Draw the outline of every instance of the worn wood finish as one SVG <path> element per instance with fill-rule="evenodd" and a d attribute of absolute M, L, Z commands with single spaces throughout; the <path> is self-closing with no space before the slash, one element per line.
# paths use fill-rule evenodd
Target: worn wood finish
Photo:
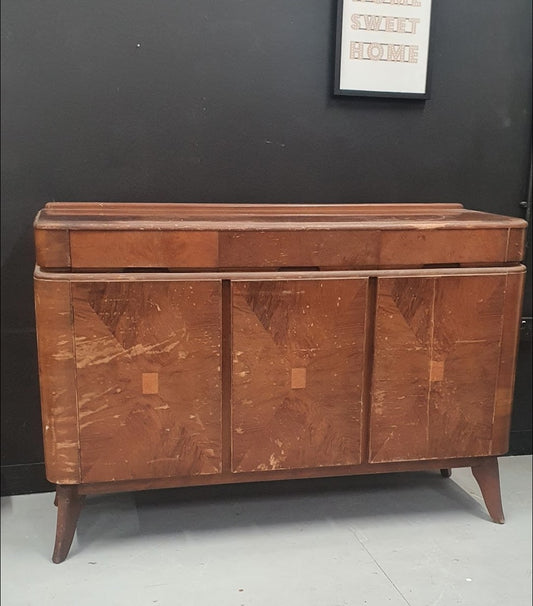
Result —
<path fill-rule="evenodd" d="M 335 268 L 346 267 L 370 267 L 378 265 L 380 245 L 380 231 L 366 230 L 355 234 L 350 231 L 330 231 L 320 234 L 315 231 L 304 231 L 295 238 L 294 233 L 289 231 L 222 232 L 220 236 L 220 268 L 245 267 L 268 267 L 272 268 L 305 267 Z"/>
<path fill-rule="evenodd" d="M 82 482 L 88 482 L 215 473 L 221 471 L 221 387 L 220 382 L 221 304 L 220 283 L 196 282 L 139 282 L 130 284 L 116 283 L 77 283 L 72 285 L 75 331 L 78 399 L 82 461 Z"/>
<path fill-rule="evenodd" d="M 419 277 L 466 276 L 500 275 L 521 274 L 525 273 L 525 267 L 520 265 L 501 268 L 487 267 L 466 268 L 434 267 L 429 268 L 358 270 L 311 271 L 304 269 L 280 271 L 235 271 L 175 272 L 147 271 L 123 272 L 119 273 L 115 271 L 107 273 L 91 271 L 64 272 L 60 273 L 46 270 L 36 267 L 33 275 L 41 280 L 69 281 L 73 283 L 78 282 L 124 282 L 155 281 L 218 281 L 222 280 L 235 281 L 246 281 L 285 280 L 292 279 L 306 281 L 318 279 L 325 280 L 333 280 L 347 278 L 354 278 Z"/>
<path fill-rule="evenodd" d="M 513 228 L 509 230 L 509 236 L 507 250 L 507 262 L 519 262 L 525 257 L 525 252 L 526 230 L 522 228 Z"/>
<path fill-rule="evenodd" d="M 213 268 L 218 266 L 218 235 L 214 232 L 196 232 L 120 231 L 111 233 L 103 231 L 72 231 L 70 235 L 71 259 L 71 268 L 146 267 L 186 267 Z"/>
<path fill-rule="evenodd" d="M 474 230 L 457 229 L 427 230 L 410 230 L 400 229 L 382 232 L 379 263 L 386 265 L 398 263 L 398 259 L 402 258 L 402 264 L 412 265 L 421 264 L 480 263 L 480 262 L 497 264 L 508 260 L 507 256 L 508 230 L 485 229 L 481 228 Z"/>
<path fill-rule="evenodd" d="M 367 279 L 348 280 L 322 281 L 234 282 L 232 290 L 232 345 L 233 359 L 232 382 L 232 470 L 236 472 L 287 469 L 354 464 L 361 462 L 361 416 Z"/>
<path fill-rule="evenodd" d="M 64 485 L 57 485 L 56 490 L 57 520 L 55 544 L 52 559 L 53 563 L 61 563 L 66 559 L 72 543 L 77 523 L 82 506 L 84 497 L 79 494 L 78 486 L 74 485 L 62 486 Z"/>
<path fill-rule="evenodd" d="M 35 239 L 36 259 L 37 265 L 46 268 L 67 268 L 71 266 L 70 259 L 70 243 L 68 230 L 64 229 L 50 230 L 39 229 L 34 232 Z"/>
<path fill-rule="evenodd" d="M 34 279 L 34 285 L 40 384 L 42 421 L 46 472 L 47 479 L 52 483 L 65 484 L 77 484 L 81 482 L 79 450 L 78 411 L 76 397 L 76 378 L 71 311 L 70 282 Z"/>
<path fill-rule="evenodd" d="M 481 490 L 484 501 L 490 516 L 495 523 L 503 524 L 505 521 L 501 499 L 498 461 L 496 457 L 492 457 L 482 461 L 478 464 L 472 466 L 472 472 L 474 477 L 478 483 Z"/>
<path fill-rule="evenodd" d="M 38 215 L 35 222 L 36 229 L 109 230 L 128 230 L 133 228 L 167 230 L 185 230 L 206 229 L 252 231 L 256 230 L 349 229 L 443 229 L 505 229 L 514 228 L 523 231 L 527 224 L 524 220 L 464 209 L 461 204 L 353 204 L 333 205 L 295 204 L 172 204 L 112 203 L 49 203 Z"/>
<path fill-rule="evenodd" d="M 492 440 L 492 455 L 504 454 L 508 451 L 511 420 L 511 415 L 515 378 L 516 363 L 519 341 L 519 334 L 523 292 L 526 273 L 510 273 L 506 276 L 505 297 L 501 338 L 501 345 L 494 411 L 494 416 Z"/>
<path fill-rule="evenodd" d="M 497 263 L 507 261 L 508 230 L 443 230 L 435 231 L 409 230 L 404 229 L 394 231 L 365 230 L 361 231 L 330 231 L 320 234 L 314 231 L 302 232 L 297 239 L 293 233 L 284 231 L 254 232 L 223 232 L 220 236 L 220 266 L 224 268 L 261 266 L 281 268 L 288 267 L 317 267 L 321 268 L 399 266 L 404 265 L 421 267 L 428 264 Z"/>
<path fill-rule="evenodd" d="M 457 204 L 345 205 L 242 205 L 50 203 L 35 220 L 37 259 L 35 285 L 43 424 L 47 477 L 58 485 L 58 527 L 54 562 L 65 558 L 74 533 L 82 494 L 169 487 L 434 469 L 448 478 L 453 467 L 471 466 L 493 519 L 503 522 L 496 458 L 507 449 L 524 268 L 520 266 L 526 223 L 519 219 L 469 211 Z"/>
<path fill-rule="evenodd" d="M 371 461 L 378 462 L 400 460 L 493 455 L 493 435 L 501 432 L 500 425 L 507 427 L 510 404 L 499 406 L 499 415 L 495 416 L 496 385 L 503 334 L 504 306 L 507 275 L 486 276 L 449 276 L 437 278 L 394 278 L 378 280 L 378 301 L 370 434 L 371 438 Z M 508 386 L 511 369 L 505 366 L 500 381 Z"/>
<path fill-rule="evenodd" d="M 362 205 L 172 205 L 73 203 L 63 204 L 51 203 L 39 214 L 35 222 L 36 238 L 53 240 L 46 232 L 69 229 L 72 262 L 67 267 L 108 269 L 112 267 L 135 268 L 141 267 L 206 268 L 284 268 L 288 267 L 351 268 L 390 266 L 406 266 L 421 267 L 428 264 L 458 264 L 487 263 L 500 264 L 520 260 L 523 253 L 524 220 L 465 210 L 461 205 L 433 204 Z M 295 239 L 294 231 L 302 232 Z M 41 266 L 52 267 L 47 261 Z"/>

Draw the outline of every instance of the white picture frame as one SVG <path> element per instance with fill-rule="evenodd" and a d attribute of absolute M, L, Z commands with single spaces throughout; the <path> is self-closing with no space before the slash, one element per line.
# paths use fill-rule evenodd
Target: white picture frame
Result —
<path fill-rule="evenodd" d="M 335 95 L 402 97 L 427 99 L 429 95 L 429 52 L 432 0 L 338 0 L 335 81 Z"/>

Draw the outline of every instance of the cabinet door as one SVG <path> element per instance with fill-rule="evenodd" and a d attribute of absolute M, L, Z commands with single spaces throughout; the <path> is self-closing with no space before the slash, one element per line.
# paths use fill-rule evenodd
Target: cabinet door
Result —
<path fill-rule="evenodd" d="M 221 392 L 220 379 L 221 315 L 221 282 L 121 281 L 116 282 L 72 283 L 82 482 L 95 482 L 217 473 L 221 471 Z"/>
<path fill-rule="evenodd" d="M 358 279 L 290 280 L 236 282 L 232 283 L 232 472 L 245 472 L 358 464 L 361 460 L 361 399 L 363 376 L 367 289 L 368 279 Z"/>
<path fill-rule="evenodd" d="M 520 303 L 523 273 L 462 275 L 378 279 L 373 377 L 371 399 L 370 462 L 379 462 L 502 454 L 507 448 Z"/>

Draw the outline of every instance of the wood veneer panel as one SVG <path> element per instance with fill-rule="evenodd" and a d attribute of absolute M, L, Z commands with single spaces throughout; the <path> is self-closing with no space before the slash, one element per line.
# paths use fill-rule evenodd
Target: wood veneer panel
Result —
<path fill-rule="evenodd" d="M 220 268 L 243 267 L 271 267 L 275 268 L 294 267 L 346 268 L 396 266 L 406 265 L 416 267 L 427 265 L 471 263 L 503 263 L 508 261 L 508 243 L 509 231 L 517 232 L 516 239 L 523 230 L 493 229 L 438 229 L 421 229 L 381 230 L 361 229 L 363 230 L 286 231 L 220 232 Z M 514 258 L 518 255 L 514 246 Z"/>
<path fill-rule="evenodd" d="M 146 267 L 158 267 L 215 268 L 218 263 L 218 235 L 214 232 L 146 231 L 130 231 L 70 231 L 71 260 L 73 268 Z"/>
<path fill-rule="evenodd" d="M 221 282 L 143 282 L 126 283 L 72 283 L 75 324 L 78 391 L 83 483 L 187 475 L 213 474 L 221 471 L 221 399 L 220 364 L 221 334 Z"/>
<path fill-rule="evenodd" d="M 464 456 L 465 451 L 469 456 L 492 455 L 492 439 L 496 389 L 502 337 L 506 280 L 507 275 L 475 277 L 452 277 L 436 279 L 432 360 L 442 362 L 443 370 L 441 380 L 436 379 L 430 382 L 428 441 L 428 456 L 433 458 L 456 457 Z"/>
<path fill-rule="evenodd" d="M 429 278 L 378 278 L 375 351 L 372 393 L 370 440 L 370 461 L 377 462 L 469 456 L 483 456 L 492 454 L 493 421 L 495 406 L 497 372 L 502 344 L 506 274 L 473 276 L 448 276 Z M 500 431 L 496 421 L 495 432 Z"/>
<path fill-rule="evenodd" d="M 518 262 L 524 259 L 526 230 L 524 229 L 513 228 L 508 230 L 509 234 L 507 256 L 507 262 Z"/>
<path fill-rule="evenodd" d="M 245 472 L 356 464 L 361 461 L 361 419 L 365 331 L 365 316 L 368 280 L 360 278 L 345 280 L 235 282 L 232 286 L 233 365 L 232 372 L 232 471 Z"/>
<path fill-rule="evenodd" d="M 73 330 L 70 303 L 71 299 L 69 281 L 34 280 L 41 402 L 44 448 L 47 478 L 51 483 L 68 484 L 80 483 L 79 440 L 76 395 L 76 376 L 73 339 Z"/>
<path fill-rule="evenodd" d="M 375 330 L 373 374 L 371 392 L 370 437 L 370 462 L 427 458 L 427 402 L 429 375 L 429 355 L 431 340 L 434 290 L 434 278 L 378 279 Z"/>
<path fill-rule="evenodd" d="M 268 267 L 273 268 L 296 267 L 342 267 L 371 266 L 376 264 L 379 258 L 380 232 L 369 230 L 354 233 L 350 231 L 314 231 L 224 232 L 220 233 L 220 268 L 241 267 Z"/>
<path fill-rule="evenodd" d="M 522 273 L 508 274 L 506 284 L 501 349 L 495 402 L 492 454 L 503 454 L 508 451 L 516 366 L 516 362 L 519 340 L 520 321 L 522 306 L 522 297 L 525 279 L 525 267 Z"/>
<path fill-rule="evenodd" d="M 411 230 L 403 229 L 397 230 L 383 231 L 381 235 L 381 249 L 379 259 L 380 265 L 389 265 L 400 264 L 411 265 L 465 263 L 502 263 L 507 261 L 508 229 L 467 229 L 461 230 L 455 229 Z"/>

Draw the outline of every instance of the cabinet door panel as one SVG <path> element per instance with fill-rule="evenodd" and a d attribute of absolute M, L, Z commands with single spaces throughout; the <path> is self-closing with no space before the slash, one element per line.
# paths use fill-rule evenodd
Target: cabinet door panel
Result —
<path fill-rule="evenodd" d="M 221 471 L 221 388 L 220 384 L 221 296 L 220 282 L 139 282 L 72 283 L 74 313 L 82 482 L 95 482 L 217 473 Z"/>
<path fill-rule="evenodd" d="M 340 280 L 299 280 L 234 282 L 232 288 L 232 471 L 237 472 L 358 464 L 361 460 L 361 398 L 363 377 L 367 278 Z"/>
<path fill-rule="evenodd" d="M 510 314 L 517 318 L 521 274 L 501 274 L 488 275 L 397 278 L 378 279 L 378 285 L 370 432 L 370 462 L 378 462 L 500 454 L 502 429 L 500 425 L 508 423 L 511 401 L 512 381 L 508 375 L 513 372 L 507 360 L 503 366 L 502 339 L 507 341 L 506 350 L 513 349 L 519 325 L 507 322 L 511 335 L 503 335 L 504 320 Z M 505 297 L 507 292 L 512 292 L 512 300 Z"/>

